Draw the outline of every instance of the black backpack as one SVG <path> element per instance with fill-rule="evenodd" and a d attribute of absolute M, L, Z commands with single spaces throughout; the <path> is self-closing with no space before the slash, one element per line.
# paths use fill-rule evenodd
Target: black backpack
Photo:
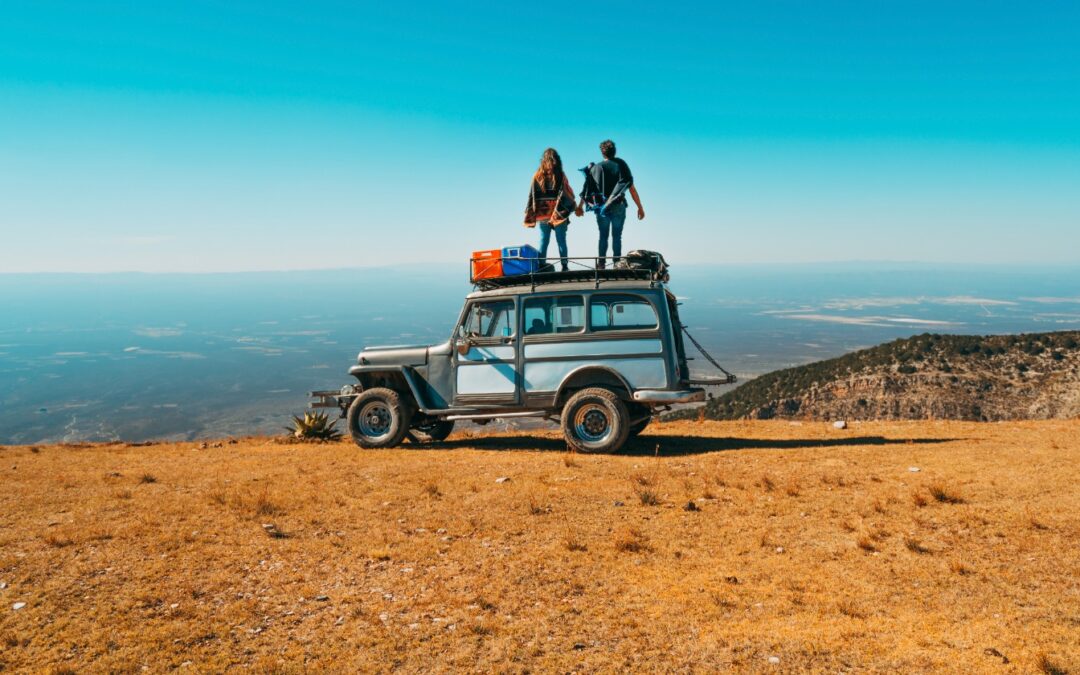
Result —
<path fill-rule="evenodd" d="M 585 206 L 586 211 L 593 211 L 597 210 L 605 204 L 607 200 L 592 174 L 593 162 L 580 170 L 584 175 L 585 181 L 580 196 Z"/>
<path fill-rule="evenodd" d="M 634 250 L 626 254 L 616 265 L 616 269 L 629 269 L 648 270 L 654 273 L 654 277 L 665 281 L 668 277 L 668 267 L 663 255 L 655 251 L 639 250 Z"/>

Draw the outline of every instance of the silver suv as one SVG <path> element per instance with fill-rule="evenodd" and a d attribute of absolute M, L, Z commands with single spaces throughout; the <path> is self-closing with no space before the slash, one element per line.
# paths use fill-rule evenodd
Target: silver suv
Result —
<path fill-rule="evenodd" d="M 675 296 L 666 287 L 667 274 L 647 269 L 588 269 L 565 272 L 545 272 L 473 281 L 478 290 L 468 295 L 457 323 L 447 341 L 433 346 L 366 347 L 348 373 L 358 380 L 336 392 L 313 392 L 313 407 L 339 407 L 354 441 L 363 448 L 395 447 L 407 437 L 416 442 L 442 441 L 450 434 L 456 421 L 467 420 L 483 424 L 498 418 L 539 417 L 560 423 L 568 445 L 581 452 L 613 452 L 648 426 L 652 416 L 674 404 L 704 401 L 705 391 L 691 384 L 723 384 L 734 380 L 690 380 Z"/>

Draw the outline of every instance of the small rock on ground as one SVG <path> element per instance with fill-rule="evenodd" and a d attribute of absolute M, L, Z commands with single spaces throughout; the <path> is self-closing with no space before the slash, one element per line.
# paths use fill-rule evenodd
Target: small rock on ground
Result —
<path fill-rule="evenodd" d="M 16 602 L 12 604 L 12 609 L 16 611 L 19 610 L 23 609 L 26 605 L 28 603 L 22 602 Z"/>
<path fill-rule="evenodd" d="M 267 523 L 262 525 L 262 527 L 268 536 L 272 538 L 283 539 L 288 536 L 273 523 Z"/>
<path fill-rule="evenodd" d="M 510 477 L 499 477 L 494 481 L 497 483 L 504 483 L 510 481 Z"/>
<path fill-rule="evenodd" d="M 839 429 L 846 429 L 848 425 L 846 421 L 842 420 L 839 420 L 833 423 L 833 427 Z"/>

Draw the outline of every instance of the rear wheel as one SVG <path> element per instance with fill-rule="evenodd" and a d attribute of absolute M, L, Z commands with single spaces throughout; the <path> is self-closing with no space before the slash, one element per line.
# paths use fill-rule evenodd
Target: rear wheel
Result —
<path fill-rule="evenodd" d="M 405 403 L 396 391 L 386 388 L 373 388 L 362 392 L 353 401 L 348 410 L 347 417 L 347 426 L 354 441 L 359 446 L 365 448 L 381 448 L 392 447 L 400 444 L 408 431 L 413 411 Z"/>
<path fill-rule="evenodd" d="M 450 434 L 454 427 L 454 421 L 438 420 L 437 420 L 413 426 L 409 431 L 408 436 L 413 442 L 419 443 L 440 442 L 446 439 Z"/>
<path fill-rule="evenodd" d="M 573 395 L 564 406 L 561 418 L 564 435 L 569 445 L 576 450 L 584 453 L 599 452 L 615 452 L 624 444 L 629 433 L 629 415 L 625 404 L 612 390 L 595 387 L 582 390 Z"/>

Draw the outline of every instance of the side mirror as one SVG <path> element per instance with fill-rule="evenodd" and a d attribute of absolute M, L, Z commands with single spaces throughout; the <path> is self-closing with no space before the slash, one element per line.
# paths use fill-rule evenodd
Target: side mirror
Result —
<path fill-rule="evenodd" d="M 471 341 L 467 338 L 461 338 L 456 343 L 456 350 L 459 355 L 463 356 L 467 355 L 470 350 L 472 346 Z"/>

